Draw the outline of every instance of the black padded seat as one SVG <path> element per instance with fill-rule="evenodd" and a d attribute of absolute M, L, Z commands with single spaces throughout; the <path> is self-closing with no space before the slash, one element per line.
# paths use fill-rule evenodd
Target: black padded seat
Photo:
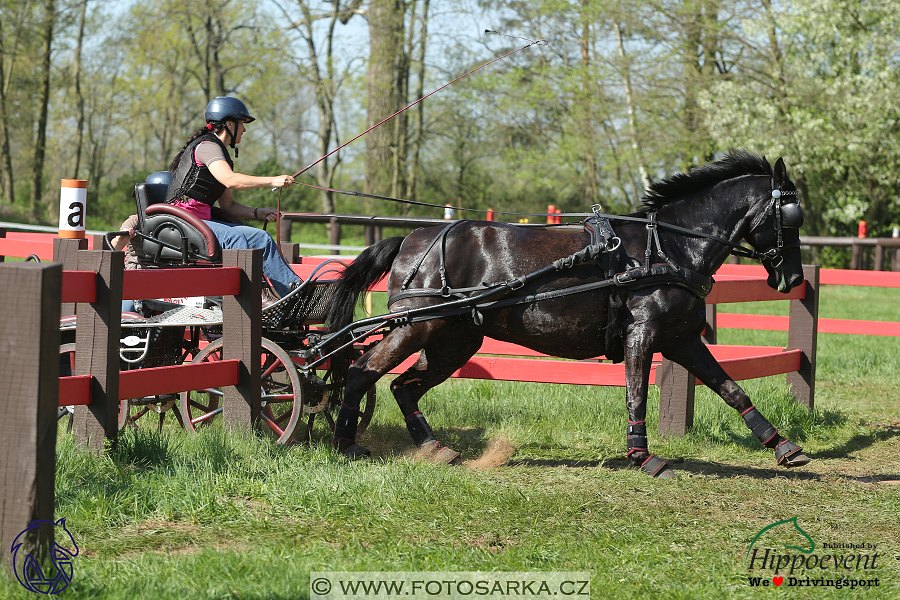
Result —
<path fill-rule="evenodd" d="M 136 237 L 131 240 L 139 259 L 142 263 L 160 264 L 192 262 L 219 263 L 221 259 L 221 249 L 215 236 L 206 223 L 195 215 L 181 208 L 165 203 L 167 184 L 139 183 L 135 185 L 134 195 L 137 207 L 138 223 L 138 230 L 150 239 Z M 175 247 L 171 248 L 154 241 L 159 240 Z M 183 249 L 186 245 L 188 255 L 185 260 Z"/>

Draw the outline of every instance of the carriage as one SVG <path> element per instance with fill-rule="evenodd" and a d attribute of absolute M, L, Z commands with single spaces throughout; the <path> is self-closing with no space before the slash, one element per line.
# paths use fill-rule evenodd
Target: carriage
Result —
<path fill-rule="evenodd" d="M 261 417 L 264 429 L 279 444 L 312 441 L 315 428 L 324 423 L 333 429 L 333 415 L 339 403 L 348 362 L 366 348 L 357 344 L 307 370 L 311 346 L 324 336 L 324 321 L 336 287 L 336 273 L 347 264 L 334 259 L 323 262 L 291 293 L 262 308 Z M 221 360 L 223 347 L 221 297 L 147 299 L 135 301 L 135 309 L 121 314 L 120 370 L 128 370 Z M 221 250 L 214 235 L 202 221 L 186 211 L 164 203 L 166 185 L 161 183 L 138 183 L 134 190 L 138 221 L 131 244 L 141 269 L 163 269 L 190 266 L 215 267 L 221 263 Z M 222 389 L 215 388 L 121 400 L 118 427 L 148 425 L 162 427 L 168 417 L 192 433 L 209 424 L 222 412 Z M 74 315 L 61 318 L 60 375 L 71 375 L 74 369 L 76 319 Z M 375 388 L 370 389 L 362 415 L 363 427 L 367 426 L 374 410 Z M 113 232 L 105 235 L 105 245 L 111 247 L 111 240 L 128 232 Z M 71 408 L 61 410 L 60 417 L 71 415 Z"/>

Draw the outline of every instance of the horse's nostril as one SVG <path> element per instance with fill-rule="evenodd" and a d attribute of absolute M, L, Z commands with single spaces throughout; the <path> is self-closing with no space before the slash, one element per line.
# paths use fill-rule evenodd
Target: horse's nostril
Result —
<path fill-rule="evenodd" d="M 803 275 L 798 273 L 791 276 L 788 282 L 791 289 L 793 289 L 802 284 L 804 278 Z"/>

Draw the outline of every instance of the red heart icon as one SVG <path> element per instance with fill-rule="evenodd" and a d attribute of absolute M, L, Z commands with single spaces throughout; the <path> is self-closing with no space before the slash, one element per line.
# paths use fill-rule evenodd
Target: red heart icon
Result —
<path fill-rule="evenodd" d="M 783 582 L 783 577 L 773 577 L 773 583 L 774 583 L 776 587 L 781 585 Z"/>

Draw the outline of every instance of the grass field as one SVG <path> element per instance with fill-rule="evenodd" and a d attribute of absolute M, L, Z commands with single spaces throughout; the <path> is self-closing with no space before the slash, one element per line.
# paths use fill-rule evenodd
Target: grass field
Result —
<path fill-rule="evenodd" d="M 466 466 L 448 467 L 412 462 L 410 440 L 388 390 L 381 384 L 375 420 L 362 441 L 376 452 L 373 460 L 349 463 L 325 448 L 280 448 L 252 436 L 229 435 L 216 426 L 194 437 L 176 429 L 125 431 L 114 454 L 97 458 L 76 451 L 68 434 L 59 434 L 56 518 L 64 517 L 82 551 L 64 598 L 292 599 L 309 597 L 310 571 L 587 571 L 593 598 L 701 599 L 782 597 L 812 599 L 854 596 L 894 599 L 900 595 L 900 338 L 820 335 L 815 411 L 793 404 L 781 376 L 744 383 L 759 409 L 814 459 L 795 472 L 775 467 L 772 451 L 762 451 L 737 414 L 704 388 L 698 388 L 694 429 L 685 438 L 651 438 L 651 450 L 676 462 L 679 478 L 659 481 L 628 467 L 624 453 L 625 414 L 622 389 L 453 380 L 430 392 L 421 405 L 442 440 L 462 451 Z M 815 588 L 759 589 L 748 584 L 750 574 L 772 580 L 773 570 L 749 570 L 748 549 L 758 532 L 774 522 L 794 518 L 816 544 L 815 554 L 862 552 L 824 549 L 826 544 L 878 544 L 874 570 L 813 569 L 802 576 L 879 580 L 879 586 L 857 591 Z M 822 317 L 900 321 L 897 290 L 824 287 Z M 721 330 L 720 343 L 785 344 L 787 333 Z M 756 543 L 786 553 L 783 545 L 806 546 L 801 536 L 771 531 Z M 787 303 L 720 306 L 720 311 L 786 313 Z M 0 593 L 9 599 L 33 597 L 15 581 L 4 583 Z M 658 395 L 652 387 L 648 430 L 655 433 Z"/>

